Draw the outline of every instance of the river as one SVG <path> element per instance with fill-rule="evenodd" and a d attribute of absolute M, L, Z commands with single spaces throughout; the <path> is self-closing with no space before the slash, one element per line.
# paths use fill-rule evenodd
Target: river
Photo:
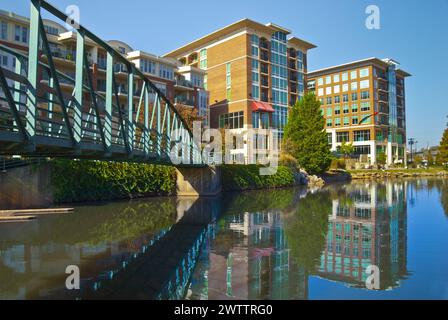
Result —
<path fill-rule="evenodd" d="M 74 213 L 48 216 L 24 223 L 0 223 L 0 299 L 192 299 L 448 299 L 448 179 L 423 179 L 419 180 L 393 180 L 382 182 L 357 182 L 331 185 L 313 192 L 302 189 L 290 189 L 255 191 L 236 194 L 229 193 L 216 198 L 161 198 L 76 206 Z M 80 272 L 80 290 L 66 290 L 66 266 L 76 266 Z M 367 288 L 366 281 L 373 279 L 367 269 L 374 270 L 374 287 Z"/>

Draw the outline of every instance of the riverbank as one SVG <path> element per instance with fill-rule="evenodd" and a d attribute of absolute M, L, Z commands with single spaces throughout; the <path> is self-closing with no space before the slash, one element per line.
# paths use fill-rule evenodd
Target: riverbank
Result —
<path fill-rule="evenodd" d="M 367 180 L 371 179 L 376 180 L 376 179 L 395 178 L 402 178 L 423 177 L 421 178 L 430 177 L 448 177 L 448 172 L 442 168 L 429 168 L 427 169 L 400 169 L 378 170 L 356 170 L 346 171 L 350 175 L 352 180 Z"/>

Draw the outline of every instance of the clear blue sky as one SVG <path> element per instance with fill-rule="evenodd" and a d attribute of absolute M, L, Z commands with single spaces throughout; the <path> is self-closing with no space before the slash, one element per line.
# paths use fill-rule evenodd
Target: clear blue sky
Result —
<path fill-rule="evenodd" d="M 265 23 L 272 22 L 292 30 L 293 34 L 319 46 L 309 53 L 309 70 L 325 67 L 374 56 L 379 58 L 390 57 L 400 62 L 402 68 L 414 76 L 407 79 L 406 89 L 408 137 L 415 137 L 419 142 L 418 147 L 438 144 L 447 121 L 448 109 L 448 100 L 444 100 L 442 93 L 448 93 L 448 26 L 446 22 L 448 14 L 448 0 L 419 1 L 415 0 L 311 0 L 231 0 L 221 1 L 205 0 L 187 1 L 167 0 L 163 1 L 131 0 L 122 1 L 112 0 L 52 0 L 51 3 L 63 10 L 69 5 L 79 5 L 82 24 L 104 39 L 119 39 L 129 44 L 134 48 L 161 55 L 195 39 L 245 17 Z M 371 4 L 378 5 L 381 13 L 381 30 L 368 30 L 365 26 L 365 8 Z M 29 16 L 29 0 L 14 0 L 1 2 L 0 8 L 23 15 Z"/>

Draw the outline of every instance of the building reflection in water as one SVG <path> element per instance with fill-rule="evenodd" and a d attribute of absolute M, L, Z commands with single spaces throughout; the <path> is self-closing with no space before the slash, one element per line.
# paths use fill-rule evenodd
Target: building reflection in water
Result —
<path fill-rule="evenodd" d="M 27 224 L 0 225 L 0 299 L 60 298 L 65 299 L 127 298 L 133 299 L 308 299 L 309 277 L 315 276 L 357 287 L 364 287 L 367 276 L 365 267 L 376 264 L 381 270 L 381 290 L 396 287 L 407 274 L 406 239 L 406 183 L 389 183 L 350 184 L 330 187 L 312 194 L 302 189 L 292 189 L 251 192 L 217 198 L 193 200 L 168 198 L 79 207 L 75 214 L 46 217 Z M 65 268 L 69 265 L 78 265 L 81 270 L 81 292 L 68 291 L 64 287 L 66 277 Z"/>
<path fill-rule="evenodd" d="M 407 228 L 406 183 L 387 182 L 383 184 L 372 183 L 363 185 L 359 183 L 350 184 L 343 187 L 344 191 L 342 196 L 332 200 L 333 211 L 328 224 L 328 233 L 326 239 L 326 246 L 321 258 L 321 262 L 317 274 L 324 278 L 341 282 L 358 287 L 365 287 L 365 282 L 368 276 L 365 269 L 372 264 L 380 268 L 380 289 L 386 289 L 399 286 L 399 281 L 407 275 L 406 263 L 407 259 Z"/>
<path fill-rule="evenodd" d="M 340 282 L 353 287 L 365 288 L 365 282 L 367 278 L 366 268 L 372 264 L 380 268 L 380 289 L 385 290 L 399 286 L 401 280 L 407 276 L 407 217 L 406 196 L 407 182 L 399 183 L 354 183 L 330 188 L 328 192 L 321 192 L 316 195 L 308 195 L 299 200 L 286 197 L 287 204 L 274 209 L 244 212 L 237 214 L 226 214 L 219 222 L 215 236 L 204 251 L 195 274 L 189 295 L 190 299 L 308 299 L 308 284 L 310 276 L 317 276 L 328 280 Z M 320 230 L 322 219 L 314 217 L 307 221 L 307 214 L 312 216 L 320 210 L 328 213 Z M 263 197 L 268 198 L 278 191 L 274 191 L 269 194 L 263 193 Z M 321 247 L 319 233 L 323 234 Z M 327 199 L 330 205 L 324 205 Z"/>

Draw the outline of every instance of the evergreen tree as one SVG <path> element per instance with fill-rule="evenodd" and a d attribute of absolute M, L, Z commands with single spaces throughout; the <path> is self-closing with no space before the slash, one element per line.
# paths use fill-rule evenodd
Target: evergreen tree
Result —
<path fill-rule="evenodd" d="M 440 145 L 438 150 L 437 161 L 438 164 L 448 166 L 448 127 L 444 132 Z"/>
<path fill-rule="evenodd" d="M 332 157 L 327 139 L 327 135 L 324 129 L 325 121 L 320 109 L 320 104 L 313 93 L 307 93 L 301 100 L 294 105 L 290 111 L 287 124 L 284 131 L 284 136 L 286 151 L 297 159 L 298 165 L 309 173 L 313 174 L 325 172 L 329 167 L 331 163 Z"/>

